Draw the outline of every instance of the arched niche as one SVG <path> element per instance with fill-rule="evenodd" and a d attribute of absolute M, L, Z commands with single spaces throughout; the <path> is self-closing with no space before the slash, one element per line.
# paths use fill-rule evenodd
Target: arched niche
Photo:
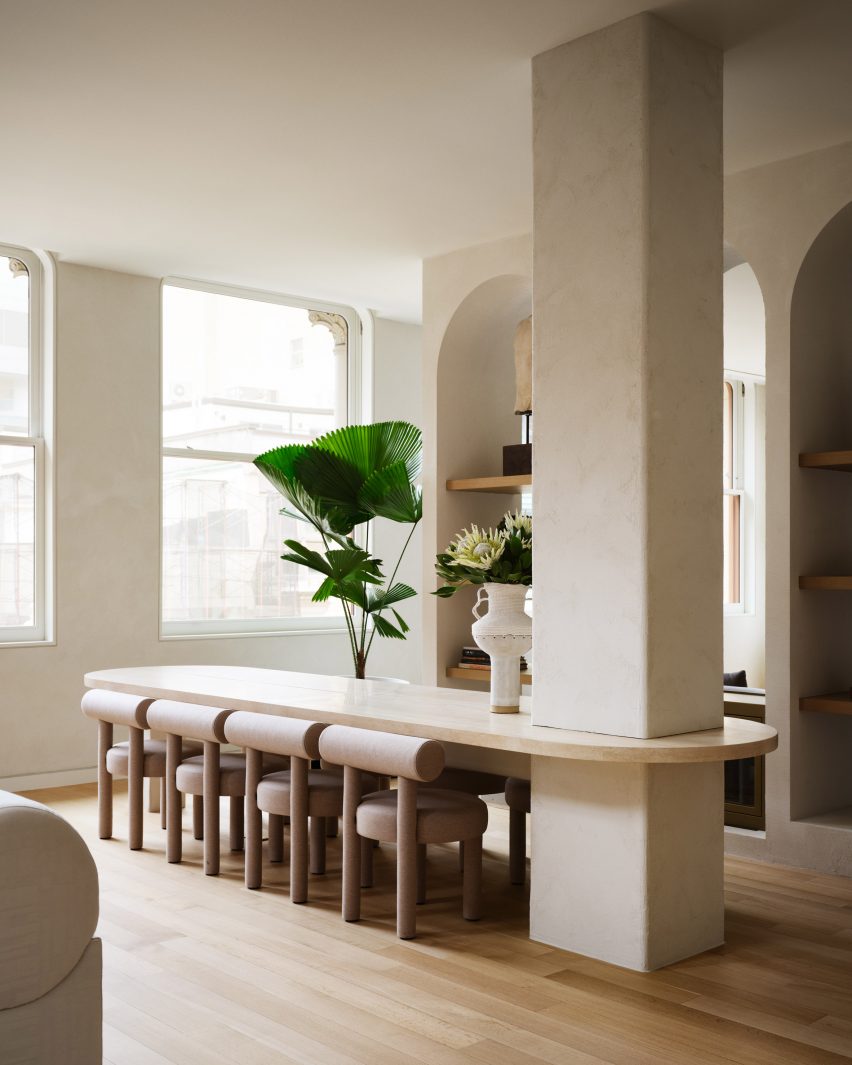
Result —
<path fill-rule="evenodd" d="M 521 419 L 515 415 L 514 333 L 519 322 L 532 314 L 531 278 L 507 273 L 482 282 L 463 299 L 451 317 L 440 346 L 437 370 L 436 437 L 436 541 L 432 546 L 435 551 L 443 550 L 451 538 L 464 527 L 496 524 L 506 510 L 520 504 L 520 499 L 509 495 L 444 491 L 448 479 L 502 474 L 502 445 L 521 442 Z M 437 672 L 439 683 L 445 683 L 445 668 L 458 662 L 460 647 L 470 643 L 471 609 L 474 597 L 471 589 L 462 589 L 453 599 L 437 602 Z"/>
<path fill-rule="evenodd" d="M 852 597 L 849 593 L 801 591 L 796 587 L 798 575 L 843 575 L 852 573 L 852 477 L 841 473 L 796 468 L 800 452 L 852 449 L 852 203 L 838 212 L 817 236 L 803 260 L 792 293 L 790 313 L 790 539 L 792 572 L 790 662 L 791 683 L 790 814 L 793 820 L 837 815 L 852 826 L 852 719 L 798 712 L 798 697 L 825 692 L 849 690 L 852 679 Z"/>

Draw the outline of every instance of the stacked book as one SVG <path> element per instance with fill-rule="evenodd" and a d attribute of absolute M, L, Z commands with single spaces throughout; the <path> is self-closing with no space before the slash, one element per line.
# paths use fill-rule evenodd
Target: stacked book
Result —
<path fill-rule="evenodd" d="M 458 664 L 460 668 L 474 670 L 490 670 L 490 656 L 485 652 L 476 646 L 466 646 L 462 648 L 461 660 Z M 527 663 L 524 657 L 521 655 L 520 664 L 520 670 L 524 672 L 527 668 Z"/>

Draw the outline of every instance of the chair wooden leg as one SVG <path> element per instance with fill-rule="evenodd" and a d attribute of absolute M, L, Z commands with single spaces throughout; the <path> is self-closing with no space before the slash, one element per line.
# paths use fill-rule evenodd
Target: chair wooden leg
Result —
<path fill-rule="evenodd" d="M 193 836 L 195 840 L 203 840 L 204 836 L 204 801 L 202 795 L 192 795 L 192 812 Z"/>
<path fill-rule="evenodd" d="M 165 777 L 151 778 L 149 788 L 153 789 L 156 781 L 158 783 L 159 789 L 159 809 L 161 821 L 161 829 L 165 830 L 167 826 L 166 811 L 165 786 Z"/>
<path fill-rule="evenodd" d="M 397 932 L 400 939 L 413 939 L 416 933 L 417 862 L 416 817 L 417 786 L 416 782 L 400 777 L 398 781 L 397 820 Z"/>
<path fill-rule="evenodd" d="M 262 753 L 250 748 L 246 750 L 245 845 L 245 886 L 250 889 L 259 889 L 262 883 L 262 813 L 257 804 L 257 785 L 262 773 Z"/>
<path fill-rule="evenodd" d="M 337 817 L 329 817 L 325 819 L 326 821 L 326 834 L 327 838 L 337 838 L 339 833 L 339 821 Z"/>
<path fill-rule="evenodd" d="M 293 756 L 291 760 L 290 825 L 290 893 L 291 901 L 298 904 L 305 903 L 308 898 L 308 862 L 309 858 L 308 831 L 308 769 L 310 762 L 306 759 Z M 321 819 L 316 819 L 320 829 L 317 835 L 324 852 L 325 844 L 324 827 Z M 310 850 L 310 862 L 314 862 L 313 843 L 313 819 L 311 819 L 312 836 Z M 322 859 L 324 869 L 324 853 Z"/>
<path fill-rule="evenodd" d="M 356 826 L 356 812 L 360 797 L 360 771 L 346 765 L 344 769 L 344 789 L 342 827 L 343 866 L 342 871 L 342 915 L 345 921 L 356 921 L 360 919 L 361 845 Z"/>
<path fill-rule="evenodd" d="M 326 871 L 326 819 L 319 817 L 310 817 L 310 872 L 314 875 L 323 875 Z"/>
<path fill-rule="evenodd" d="M 106 766 L 106 756 L 108 751 L 113 745 L 113 739 L 114 727 L 112 723 L 104 721 L 98 721 L 98 804 L 99 838 L 108 839 L 112 837 L 113 827 L 113 779 Z"/>
<path fill-rule="evenodd" d="M 458 868 L 460 873 L 463 873 L 464 869 L 464 841 L 459 841 L 458 848 Z"/>
<path fill-rule="evenodd" d="M 217 742 L 204 740 L 203 769 L 204 827 L 204 870 L 206 875 L 218 875 L 220 868 L 220 811 L 219 800 L 220 770 L 220 747 Z"/>
<path fill-rule="evenodd" d="M 519 809 L 510 809 L 509 844 L 509 862 L 510 882 L 514 885 L 523 885 L 525 881 L 526 853 L 526 815 L 524 811 Z"/>
<path fill-rule="evenodd" d="M 374 881 L 373 857 L 374 851 L 374 841 L 363 837 L 359 837 L 361 841 L 361 867 L 360 884 L 362 888 L 372 888 Z"/>
<path fill-rule="evenodd" d="M 417 844 L 417 892 L 416 901 L 419 906 L 426 902 L 426 887 L 427 849 L 426 844 Z"/>
<path fill-rule="evenodd" d="M 465 857 L 465 864 L 463 876 L 463 915 L 464 919 L 473 921 L 481 918 L 482 842 L 482 836 L 465 841 L 464 853 Z"/>
<path fill-rule="evenodd" d="M 284 856 L 284 819 L 281 815 L 270 814 L 268 818 L 268 849 L 270 862 L 277 863 L 283 862 Z"/>
<path fill-rule="evenodd" d="M 229 845 L 232 853 L 244 850 L 245 820 L 244 814 L 245 808 L 245 799 L 241 796 L 233 796 L 230 798 Z"/>
<path fill-rule="evenodd" d="M 166 738 L 166 774 L 167 860 L 171 863 L 181 862 L 182 852 L 182 795 L 178 790 L 176 784 L 176 772 L 181 756 L 182 741 L 180 737 L 168 734 Z"/>
<path fill-rule="evenodd" d="M 138 728 L 129 728 L 128 770 L 129 843 L 130 850 L 141 850 L 143 843 L 144 791 L 144 731 Z"/>

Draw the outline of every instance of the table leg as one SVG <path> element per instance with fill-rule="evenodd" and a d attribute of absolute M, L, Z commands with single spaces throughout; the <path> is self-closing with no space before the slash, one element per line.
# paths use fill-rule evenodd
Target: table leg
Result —
<path fill-rule="evenodd" d="M 530 931 L 532 939 L 638 971 L 653 970 L 719 945 L 724 942 L 723 867 L 723 764 L 647 764 L 577 761 L 532 757 L 532 839 Z"/>

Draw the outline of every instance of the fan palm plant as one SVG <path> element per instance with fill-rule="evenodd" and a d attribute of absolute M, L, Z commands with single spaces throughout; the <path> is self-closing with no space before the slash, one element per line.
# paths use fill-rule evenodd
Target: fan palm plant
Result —
<path fill-rule="evenodd" d="M 421 430 L 407 422 L 391 421 L 365 425 L 350 425 L 325 434 L 310 444 L 285 445 L 258 456 L 253 462 L 288 501 L 281 512 L 311 525 L 322 539 L 324 552 L 316 551 L 293 539 L 284 542 L 288 550 L 281 558 L 321 573 L 323 579 L 312 598 L 317 603 L 333 598 L 341 600 L 357 678 L 364 678 L 367 658 L 375 635 L 403 640 L 410 627 L 394 607 L 417 594 L 412 587 L 396 580 L 398 569 L 422 513 L 421 490 L 415 483 L 420 471 L 422 448 Z M 355 528 L 370 522 L 377 517 L 412 526 L 389 578 L 385 578 L 382 561 L 370 553 L 368 531 L 360 544 L 354 537 Z"/>

